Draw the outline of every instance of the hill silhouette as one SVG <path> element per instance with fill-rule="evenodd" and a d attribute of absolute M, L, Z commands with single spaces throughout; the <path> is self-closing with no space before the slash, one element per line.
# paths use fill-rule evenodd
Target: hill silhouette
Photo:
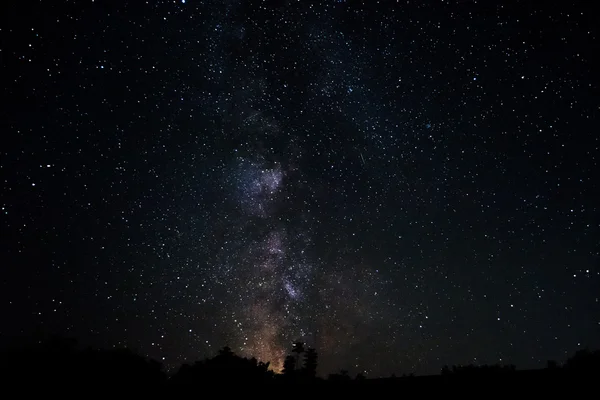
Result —
<path fill-rule="evenodd" d="M 107 350 L 79 347 L 74 339 L 54 338 L 34 345 L 14 347 L 1 353 L 2 376 L 6 382 L 17 383 L 87 384 L 92 385 L 104 384 L 133 385 L 144 387 L 171 385 L 191 385 L 219 383 L 268 384 L 401 384 L 405 387 L 426 388 L 473 384 L 532 386 L 537 385 L 551 386 L 571 383 L 576 380 L 578 384 L 592 384 L 600 374 L 600 350 L 591 351 L 586 349 L 578 351 L 562 365 L 550 360 L 546 368 L 535 370 L 519 370 L 513 365 L 464 365 L 444 366 L 439 375 L 419 376 L 409 375 L 370 379 L 361 374 L 351 377 L 346 370 L 329 374 L 326 379 L 317 375 L 317 349 L 305 348 L 303 343 L 295 343 L 281 372 L 270 370 L 270 363 L 237 355 L 226 345 L 213 357 L 183 365 L 173 373 L 167 374 L 160 363 L 142 356 L 129 349 L 113 349 Z"/>

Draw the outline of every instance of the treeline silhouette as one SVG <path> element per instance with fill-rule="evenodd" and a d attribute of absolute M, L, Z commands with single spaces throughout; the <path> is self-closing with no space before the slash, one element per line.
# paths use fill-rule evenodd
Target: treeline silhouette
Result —
<path fill-rule="evenodd" d="M 558 383 L 573 380 L 591 380 L 600 377 L 600 350 L 592 351 L 586 349 L 578 351 L 562 365 L 550 360 L 545 369 L 518 371 L 514 365 L 467 365 L 443 366 L 440 375 L 421 376 L 407 375 L 400 377 L 393 375 L 388 378 L 367 379 L 362 373 L 352 378 L 346 369 L 323 378 L 317 375 L 318 354 L 315 348 L 306 348 L 303 342 L 294 343 L 280 373 L 269 368 L 270 364 L 256 359 L 238 356 L 227 346 L 221 349 L 216 356 L 190 364 L 183 364 L 175 373 L 167 374 L 160 363 L 142 356 L 128 349 L 113 349 L 107 350 L 87 348 L 81 350 L 74 339 L 54 338 L 31 346 L 13 348 L 1 353 L 2 377 L 6 382 L 34 383 L 47 382 L 58 384 L 78 383 L 82 384 L 187 385 L 218 382 L 243 383 L 324 383 L 401 383 L 418 387 L 439 384 L 464 383 L 491 384 L 514 383 L 521 385 Z"/>

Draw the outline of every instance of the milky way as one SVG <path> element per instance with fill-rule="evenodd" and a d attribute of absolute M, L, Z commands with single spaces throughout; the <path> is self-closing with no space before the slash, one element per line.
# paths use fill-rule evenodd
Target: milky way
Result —
<path fill-rule="evenodd" d="M 267 361 L 278 371 L 293 342 L 301 339 L 318 351 L 321 376 L 342 369 L 371 376 L 437 373 L 444 364 L 513 363 L 522 368 L 540 367 L 549 359 L 563 360 L 580 348 L 600 346 L 599 192 L 598 30 L 592 2 L 465 1 L 186 1 L 132 2 L 9 2 L 2 14 L 0 75 L 6 100 L 1 109 L 0 182 L 2 278 L 0 285 L 1 343 L 54 334 L 76 337 L 84 345 L 131 348 L 160 361 L 171 371 L 185 363 L 213 355 L 226 344 L 237 353 Z"/>
<path fill-rule="evenodd" d="M 287 213 L 285 199 L 288 187 L 294 182 L 286 177 L 286 168 L 277 162 L 269 163 L 265 159 L 249 160 L 239 157 L 236 161 L 233 174 L 233 198 L 239 203 L 240 217 L 230 227 L 239 232 L 240 250 L 230 259 L 233 264 L 228 303 L 233 305 L 232 310 L 241 310 L 240 322 L 234 320 L 243 340 L 241 351 L 246 355 L 269 361 L 275 370 L 280 370 L 290 343 L 299 340 L 306 340 L 306 331 L 302 329 L 306 319 L 297 303 L 301 300 L 302 287 L 311 284 L 312 272 L 306 255 L 306 249 L 310 244 L 302 230 L 288 234 L 288 224 L 281 218 Z"/>

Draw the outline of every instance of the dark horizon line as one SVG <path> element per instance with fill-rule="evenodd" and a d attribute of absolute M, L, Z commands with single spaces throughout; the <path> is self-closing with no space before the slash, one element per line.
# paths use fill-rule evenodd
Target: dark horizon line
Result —
<path fill-rule="evenodd" d="M 42 335 L 48 338 L 44 340 L 36 339 L 31 343 L 31 337 L 21 336 L 17 337 L 23 340 L 21 344 L 0 343 L 0 355 L 5 355 L 10 353 L 52 349 L 52 345 L 61 344 L 70 350 L 77 352 L 91 351 L 96 352 L 111 352 L 126 351 L 133 355 L 138 356 L 149 362 L 154 362 L 160 364 L 160 369 L 169 377 L 177 374 L 184 365 L 191 366 L 217 357 L 223 349 L 229 349 L 233 355 L 242 359 L 250 360 L 254 359 L 259 363 L 271 366 L 271 360 L 262 360 L 254 356 L 242 356 L 231 349 L 228 345 L 220 346 L 215 354 L 211 356 L 207 355 L 198 359 L 181 361 L 177 366 L 173 364 L 169 365 L 141 352 L 137 348 L 128 346 L 98 347 L 84 344 L 75 338 L 58 335 Z M 491 369 L 504 370 L 504 372 L 529 372 L 542 371 L 550 369 L 564 369 L 567 363 L 575 356 L 583 353 L 600 356 L 600 349 L 594 349 L 586 346 L 578 350 L 561 363 L 553 359 L 548 359 L 545 366 L 521 369 L 515 364 L 511 363 L 477 364 L 472 363 L 466 364 L 454 364 L 446 363 L 441 366 L 438 373 L 419 374 L 412 372 L 404 372 L 398 375 L 394 371 L 387 375 L 372 376 L 366 379 L 379 379 L 419 377 L 435 377 L 444 375 L 444 370 L 449 370 L 453 375 L 457 369 Z M 324 380 L 333 375 L 338 375 L 342 371 L 350 372 L 344 368 L 335 371 L 316 375 Z M 269 368 L 275 375 L 283 375 L 283 368 L 279 371 Z M 294 351 L 290 350 L 285 355 L 289 355 Z M 356 375 L 366 375 L 360 372 Z M 318 354 L 318 349 L 311 347 L 306 347 L 316 349 Z"/>

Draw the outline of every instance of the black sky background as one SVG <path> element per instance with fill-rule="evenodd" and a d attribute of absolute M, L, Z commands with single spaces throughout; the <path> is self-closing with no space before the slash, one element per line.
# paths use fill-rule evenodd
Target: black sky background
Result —
<path fill-rule="evenodd" d="M 320 374 L 343 368 L 373 376 L 413 372 L 437 373 L 443 364 L 513 363 L 522 368 L 542 367 L 548 358 L 563 360 L 579 348 L 600 346 L 600 291 L 598 183 L 598 29 L 591 2 L 470 1 L 390 2 L 321 1 L 188 1 L 148 2 L 8 2 L 1 7 L 0 73 L 4 97 L 1 109 L 2 260 L 0 337 L 4 346 L 17 338 L 54 333 L 77 337 L 84 344 L 131 347 L 172 367 L 216 353 L 225 344 L 241 355 L 254 355 L 279 367 L 293 340 L 305 340 L 320 351 Z"/>

